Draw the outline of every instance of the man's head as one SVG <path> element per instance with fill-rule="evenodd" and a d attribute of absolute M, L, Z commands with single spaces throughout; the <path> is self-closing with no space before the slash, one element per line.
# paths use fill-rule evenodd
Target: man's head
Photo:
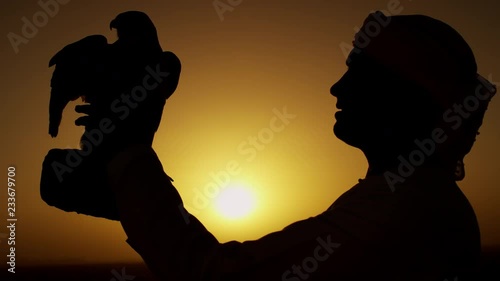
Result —
<path fill-rule="evenodd" d="M 359 148 L 367 154 L 394 157 L 415 148 L 415 140 L 431 137 L 432 131 L 438 127 L 448 129 L 452 124 L 447 123 L 444 114 L 456 104 L 462 104 L 468 95 L 473 95 L 478 84 L 477 69 L 473 53 L 463 38 L 452 28 L 443 22 L 420 15 L 386 17 L 378 12 L 369 16 L 353 42 L 354 47 L 347 60 L 348 70 L 340 80 L 332 86 L 331 92 L 337 99 L 337 107 L 342 110 L 336 114 L 337 121 L 334 127 L 336 136 L 348 144 Z M 449 149 L 446 153 L 447 158 L 451 155 L 456 158 L 450 161 L 461 160 L 465 154 L 469 152 L 485 111 L 488 99 L 481 104 L 453 133 L 457 136 L 449 139 L 446 145 Z"/>

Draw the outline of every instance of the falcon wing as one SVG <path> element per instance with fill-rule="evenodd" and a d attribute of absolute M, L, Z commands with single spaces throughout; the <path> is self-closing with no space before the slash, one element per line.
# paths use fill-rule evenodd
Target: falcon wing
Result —
<path fill-rule="evenodd" d="M 58 133 L 58 129 L 62 118 L 62 113 L 65 107 L 70 101 L 75 100 L 79 97 L 84 97 L 87 93 L 91 92 L 94 84 L 99 75 L 99 70 L 103 71 L 105 62 L 104 61 L 108 45 L 106 37 L 99 35 L 93 35 L 84 38 L 74 43 L 68 45 L 61 50 L 52 57 L 49 63 L 49 67 L 56 66 L 51 79 L 51 91 L 49 107 L 49 133 L 52 137 L 56 137 Z"/>

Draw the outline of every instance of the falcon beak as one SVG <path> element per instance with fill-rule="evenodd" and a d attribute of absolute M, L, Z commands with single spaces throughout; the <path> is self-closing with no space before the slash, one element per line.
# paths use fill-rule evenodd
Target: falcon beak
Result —
<path fill-rule="evenodd" d="M 111 21 L 110 24 L 110 30 L 114 29 L 112 28 L 117 29 L 118 25 L 118 23 L 117 19 L 115 19 Z"/>

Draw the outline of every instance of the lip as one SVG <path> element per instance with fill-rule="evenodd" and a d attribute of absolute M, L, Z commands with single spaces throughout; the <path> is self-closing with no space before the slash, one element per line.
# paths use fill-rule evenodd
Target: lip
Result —
<path fill-rule="evenodd" d="M 336 120 L 337 119 L 343 115 L 345 113 L 341 111 L 337 111 L 339 112 L 336 112 L 334 116 L 335 116 Z"/>

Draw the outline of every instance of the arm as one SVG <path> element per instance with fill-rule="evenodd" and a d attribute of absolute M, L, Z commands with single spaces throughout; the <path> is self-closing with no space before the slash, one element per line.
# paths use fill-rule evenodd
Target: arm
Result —
<path fill-rule="evenodd" d="M 355 266 L 365 263 L 374 262 L 368 252 L 375 249 L 370 249 L 371 240 L 379 240 L 383 236 L 378 225 L 369 220 L 359 218 L 358 214 L 347 211 L 340 211 L 328 214 L 324 213 L 318 216 L 294 223 L 280 231 L 272 233 L 254 241 L 239 242 L 233 241 L 222 244 L 194 217 L 184 210 L 180 196 L 163 170 L 161 163 L 152 149 L 143 145 L 129 148 L 115 157 L 108 166 L 109 181 L 115 194 L 122 225 L 128 237 L 127 242 L 135 251 L 139 253 L 152 272 L 163 280 L 323 280 L 348 280 L 346 276 L 355 277 Z M 313 276 L 320 279 L 309 278 Z"/>

